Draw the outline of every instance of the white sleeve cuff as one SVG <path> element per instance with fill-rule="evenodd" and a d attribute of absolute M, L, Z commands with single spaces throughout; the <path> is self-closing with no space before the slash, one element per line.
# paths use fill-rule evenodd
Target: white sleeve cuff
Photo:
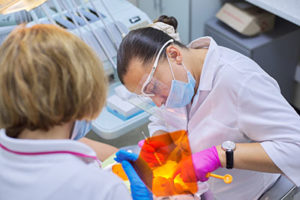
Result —
<path fill-rule="evenodd" d="M 300 175 L 299 171 L 300 161 L 298 153 L 299 151 L 300 146 L 299 144 L 283 142 L 267 141 L 261 143 L 262 146 L 268 155 L 272 160 L 277 167 L 298 187 L 300 186 Z M 290 156 L 293 155 L 292 157 Z"/>

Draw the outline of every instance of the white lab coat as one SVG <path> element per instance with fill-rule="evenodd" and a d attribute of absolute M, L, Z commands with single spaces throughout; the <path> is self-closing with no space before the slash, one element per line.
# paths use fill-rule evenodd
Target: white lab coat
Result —
<path fill-rule="evenodd" d="M 298 186 L 300 185 L 300 161 L 299 157 L 300 153 L 300 118 L 293 108 L 291 107 L 281 94 L 277 82 L 265 72 L 255 62 L 239 53 L 224 47 L 218 46 L 212 38 L 204 37 L 191 42 L 190 47 L 195 48 L 209 48 L 204 64 L 197 93 L 194 98 L 194 102 L 185 108 L 177 109 L 179 113 L 186 113 L 187 120 L 180 125 L 177 123 L 178 119 L 172 119 L 173 114 L 169 115 L 160 113 L 160 120 L 156 117 L 152 116 L 149 126 L 150 135 L 159 130 L 173 131 L 169 125 L 181 126 L 187 128 L 192 152 L 197 152 L 215 145 L 220 145 L 223 141 L 230 140 L 240 143 L 260 142 L 266 152 L 273 161 L 286 175 L 291 180 Z M 220 180 L 211 178 L 209 181 L 210 187 L 217 199 L 229 200 L 251 200 L 256 199 L 268 188 L 275 182 L 279 175 L 237 169 L 229 170 L 222 168 L 214 172 L 222 175 L 228 173 L 233 176 L 233 183 L 226 185 Z M 170 127 L 165 127 L 167 123 Z"/>
<path fill-rule="evenodd" d="M 126 187 L 119 178 L 110 172 L 105 171 L 101 169 L 96 161 L 69 154 L 58 154 L 36 155 L 32 156 L 24 155 L 19 155 L 12 153 L 0 147 L 0 200 L 15 200 L 19 199 L 26 200 L 88 200 L 118 200 L 123 199 L 125 200 L 132 199 Z M 76 141 L 68 140 L 29 140 L 8 138 L 2 130 L 0 136 L 0 143 L 7 148 L 14 151 L 23 152 L 68 151 L 94 156 L 96 155 L 94 151 L 86 145 Z"/>

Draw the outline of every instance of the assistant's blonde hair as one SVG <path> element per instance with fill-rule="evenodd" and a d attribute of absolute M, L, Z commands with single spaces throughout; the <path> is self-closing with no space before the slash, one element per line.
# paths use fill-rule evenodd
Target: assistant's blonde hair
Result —
<path fill-rule="evenodd" d="M 107 80 L 101 63 L 92 49 L 76 36 L 59 27 L 52 25 L 37 25 L 30 27 L 26 27 L 23 25 L 15 29 L 4 42 L 0 48 L 0 128 L 5 128 L 8 135 L 15 138 L 23 129 L 35 130 L 39 129 L 44 130 L 48 130 L 53 126 L 74 120 L 87 119 L 93 119 L 99 114 L 105 102 L 107 90 Z"/>

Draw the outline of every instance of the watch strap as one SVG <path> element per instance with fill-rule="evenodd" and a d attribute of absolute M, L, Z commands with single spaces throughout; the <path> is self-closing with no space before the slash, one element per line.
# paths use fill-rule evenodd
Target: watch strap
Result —
<path fill-rule="evenodd" d="M 226 150 L 226 168 L 228 169 L 232 169 L 233 167 L 233 159 L 234 161 L 233 152 L 232 150 Z"/>

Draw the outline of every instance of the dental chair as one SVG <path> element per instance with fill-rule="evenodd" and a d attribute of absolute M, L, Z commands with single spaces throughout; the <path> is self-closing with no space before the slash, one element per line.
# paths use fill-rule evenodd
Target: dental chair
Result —
<path fill-rule="evenodd" d="M 281 175 L 278 179 L 273 185 L 273 186 L 266 191 L 259 199 L 259 200 L 300 200 L 300 196 L 296 199 L 294 197 L 299 191 L 300 193 L 300 189 L 299 187 L 297 188 L 288 178 L 283 175 Z"/>

